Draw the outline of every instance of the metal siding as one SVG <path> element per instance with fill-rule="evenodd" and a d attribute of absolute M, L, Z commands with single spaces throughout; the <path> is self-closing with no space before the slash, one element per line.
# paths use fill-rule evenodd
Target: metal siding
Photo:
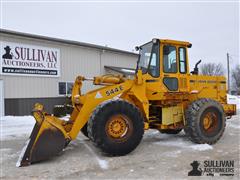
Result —
<path fill-rule="evenodd" d="M 61 64 L 61 69 L 62 71 L 60 80 L 74 82 L 75 78 L 79 75 L 81 75 L 87 77 L 92 77 L 100 74 L 100 60 L 99 62 L 100 56 L 100 52 L 95 50 L 92 50 L 81 48 L 74 46 L 69 46 L 64 48 L 61 52 L 61 56 L 62 59 Z M 85 92 L 88 90 L 93 88 L 92 82 L 84 82 L 83 86 L 82 91 Z"/>
<path fill-rule="evenodd" d="M 3 80 L 0 79 L 0 117 L 4 116 L 5 112 L 4 114 L 5 111 L 4 110 L 4 93 L 3 88 L 4 84 L 3 86 Z"/>
<path fill-rule="evenodd" d="M 101 54 L 101 72 L 103 73 L 107 72 L 104 70 L 104 66 L 114 66 L 119 67 L 134 68 L 134 69 L 136 68 L 137 58 L 136 56 L 129 56 L 124 54 L 120 54 L 111 52 L 105 52 Z"/>

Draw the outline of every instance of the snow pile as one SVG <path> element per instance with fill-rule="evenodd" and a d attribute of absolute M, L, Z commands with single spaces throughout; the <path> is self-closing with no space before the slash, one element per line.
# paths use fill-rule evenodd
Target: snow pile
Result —
<path fill-rule="evenodd" d="M 164 146 L 167 146 L 174 147 L 187 149 L 199 151 L 204 151 L 211 150 L 214 148 L 210 145 L 206 144 L 194 144 L 186 139 L 174 138 L 174 139 L 167 141 L 168 140 L 161 142 L 163 141 L 155 142 L 155 144 L 156 144 Z"/>
<path fill-rule="evenodd" d="M 99 165 L 102 169 L 108 169 L 109 168 L 108 161 L 106 160 L 104 160 L 99 157 L 98 157 L 97 153 L 95 153 L 93 149 L 87 144 L 83 142 L 82 142 L 84 145 L 95 158 L 97 161 Z"/>
<path fill-rule="evenodd" d="M 65 121 L 69 121 L 70 117 L 69 113 L 68 115 L 67 115 L 63 117 L 60 117 L 58 118 Z"/>
<path fill-rule="evenodd" d="M 196 144 L 189 147 L 193 149 L 193 150 L 204 151 L 208 150 L 212 150 L 213 148 L 211 145 L 207 144 Z"/>
<path fill-rule="evenodd" d="M 171 151 L 163 153 L 163 156 L 174 157 L 176 158 L 177 157 L 181 154 L 182 151 L 180 150 L 176 150 L 178 151 Z"/>
<path fill-rule="evenodd" d="M 0 140 L 13 139 L 17 137 L 22 137 L 20 136 L 26 135 L 30 136 L 31 133 L 35 123 L 36 122 L 33 116 L 2 116 L 4 117 L 0 117 L 0 128 L 1 126 L 0 135 Z M 60 119 L 68 121 L 70 116 L 69 115 L 61 118 Z"/>
<path fill-rule="evenodd" d="M 236 130 L 240 129 L 240 120 L 239 122 L 240 118 L 240 115 L 236 115 L 238 116 L 232 116 L 232 118 L 227 120 L 226 122 L 227 124 L 227 128 L 229 128 L 236 129 Z"/>
<path fill-rule="evenodd" d="M 227 103 L 230 104 L 235 104 L 239 105 L 240 104 L 239 100 L 240 102 L 240 98 L 237 96 L 232 95 L 228 94 L 227 95 Z"/>
<path fill-rule="evenodd" d="M 236 96 L 228 94 L 227 95 L 227 103 L 230 104 L 236 104 L 237 105 L 237 109 L 240 109 L 240 96 Z"/>
<path fill-rule="evenodd" d="M 183 132 L 177 135 L 172 135 L 162 134 L 157 131 L 151 131 L 150 133 L 146 133 L 145 139 L 146 138 L 152 138 L 154 137 L 158 139 L 159 141 L 153 143 L 155 144 L 163 146 L 172 147 L 176 147 L 182 149 L 192 150 L 199 151 L 206 151 L 211 150 L 214 148 L 210 145 L 206 144 L 196 144 L 192 142 L 187 138 Z"/>
<path fill-rule="evenodd" d="M 0 120 L 0 125 L 1 129 L 0 140 L 10 139 L 25 135 L 29 135 L 30 137 L 30 134 L 33 128 L 35 123 L 35 119 L 31 116 L 2 116 Z"/>

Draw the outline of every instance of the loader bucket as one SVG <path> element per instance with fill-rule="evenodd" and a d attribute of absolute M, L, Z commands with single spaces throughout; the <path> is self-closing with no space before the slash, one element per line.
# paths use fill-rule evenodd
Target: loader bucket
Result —
<path fill-rule="evenodd" d="M 61 121 L 52 116 L 48 116 L 41 114 L 43 112 L 38 111 L 37 113 L 36 111 L 33 113 L 36 120 L 36 122 L 29 139 L 26 143 L 19 157 L 19 159 L 16 165 L 18 167 L 23 166 L 27 166 L 33 163 L 48 159 L 56 155 L 63 150 L 66 144 L 65 132 L 61 125 Z"/>

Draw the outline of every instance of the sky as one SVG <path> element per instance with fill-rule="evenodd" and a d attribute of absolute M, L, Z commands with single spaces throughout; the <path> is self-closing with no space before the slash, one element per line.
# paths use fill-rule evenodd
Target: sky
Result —
<path fill-rule="evenodd" d="M 1 9 L 1 28 L 28 33 L 79 41 L 83 42 L 96 44 L 129 51 L 133 51 L 134 47 L 142 44 L 156 38 L 181 40 L 191 42 L 193 45 L 189 52 L 190 64 L 192 68 L 200 58 L 205 63 L 211 62 L 222 63 L 226 68 L 227 51 L 230 55 L 230 65 L 232 69 L 238 64 L 239 58 L 239 2 L 235 1 L 178 1 L 166 2 L 143 1 L 139 2 L 131 1 L 120 2 L 94 1 L 89 2 L 67 1 L 46 1 L 42 2 L 25 0 L 26 1 L 17 0 L 13 1 L 9 0 L 0 0 Z"/>

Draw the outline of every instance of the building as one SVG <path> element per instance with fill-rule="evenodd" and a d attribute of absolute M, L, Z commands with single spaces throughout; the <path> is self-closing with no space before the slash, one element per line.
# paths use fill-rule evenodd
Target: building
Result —
<path fill-rule="evenodd" d="M 48 37 L 24 33 L 0 29 L 0 41 L 1 45 L 0 68 L 0 116 L 5 115 L 26 115 L 30 114 L 34 103 L 39 102 L 45 105 L 46 111 L 51 112 L 54 105 L 64 103 L 67 95 L 71 94 L 71 88 L 77 75 L 82 75 L 86 77 L 91 77 L 103 74 L 109 71 L 121 70 L 122 69 L 117 67 L 126 67 L 123 71 L 129 72 L 129 68 L 135 68 L 137 59 L 137 54 L 130 52 L 97 45 L 67 40 Z M 83 93 L 93 88 L 92 82 L 84 82 Z"/>

